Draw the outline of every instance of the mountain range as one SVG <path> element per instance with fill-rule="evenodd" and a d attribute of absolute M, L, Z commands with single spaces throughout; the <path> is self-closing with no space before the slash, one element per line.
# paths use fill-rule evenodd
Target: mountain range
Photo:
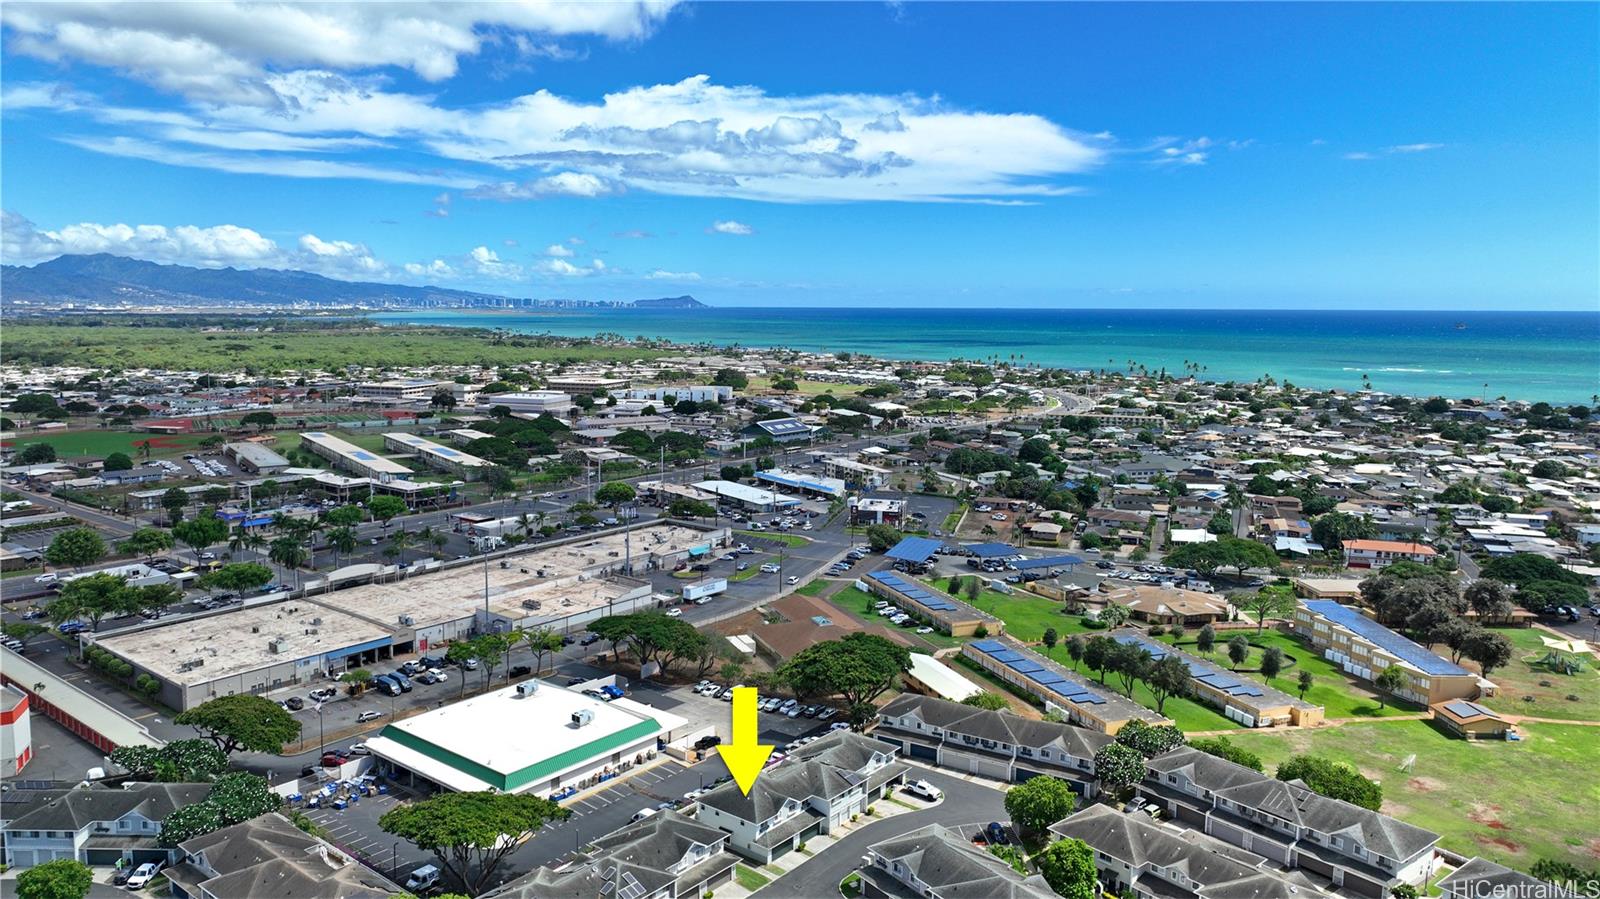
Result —
<path fill-rule="evenodd" d="M 0 266 L 0 299 L 8 306 L 48 306 L 54 308 L 66 303 L 105 306 L 234 306 L 334 306 L 371 308 L 701 308 L 705 306 L 692 296 L 612 301 L 518 298 L 443 288 L 340 280 L 298 270 L 221 268 L 209 269 L 155 263 L 107 254 L 66 255 L 32 266 Z"/>

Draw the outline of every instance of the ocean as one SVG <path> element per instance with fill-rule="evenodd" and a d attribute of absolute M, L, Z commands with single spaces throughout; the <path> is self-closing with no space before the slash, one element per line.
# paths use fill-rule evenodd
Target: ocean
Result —
<path fill-rule="evenodd" d="M 585 310 L 557 311 L 425 310 L 374 314 L 379 321 L 503 329 L 514 332 L 580 336 L 608 333 L 694 343 L 861 353 L 884 358 L 933 361 L 960 359 L 1036 363 L 1059 368 L 1126 370 L 1131 366 L 1183 375 L 1189 362 L 1200 366 L 1199 376 L 1213 381 L 1254 380 L 1266 375 L 1304 387 L 1359 389 L 1366 375 L 1373 389 L 1391 393 L 1590 404 L 1600 391 L 1600 313 L 1049 309 L 888 309 L 710 307 L 684 310 Z"/>

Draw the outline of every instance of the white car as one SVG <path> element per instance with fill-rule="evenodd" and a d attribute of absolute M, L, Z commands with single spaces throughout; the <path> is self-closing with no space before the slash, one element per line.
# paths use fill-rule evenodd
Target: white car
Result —
<path fill-rule="evenodd" d="M 160 865 L 155 862 L 147 862 L 139 866 L 128 879 L 125 885 L 128 890 L 138 890 L 147 886 L 160 870 Z"/>
<path fill-rule="evenodd" d="M 933 633 L 933 628 L 927 626 L 923 626 L 916 629 L 915 633 L 920 634 L 929 634 Z"/>
<path fill-rule="evenodd" d="M 430 674 L 440 682 L 444 682 L 448 680 L 448 675 L 445 671 L 435 668 L 431 668 L 426 672 Z"/>
<path fill-rule="evenodd" d="M 835 722 L 829 726 L 829 732 L 836 732 L 849 729 L 849 724 L 845 722 Z"/>
<path fill-rule="evenodd" d="M 357 723 L 364 723 L 369 721 L 376 720 L 381 717 L 379 712 L 372 710 L 367 710 L 360 713 L 357 718 Z"/>
<path fill-rule="evenodd" d="M 59 576 L 55 573 L 44 573 L 34 578 L 34 582 L 38 584 L 44 584 L 56 582 Z"/>
<path fill-rule="evenodd" d="M 905 786 L 905 792 L 913 796 L 932 802 L 940 801 L 943 797 L 942 791 L 925 780 L 917 780 Z"/>
<path fill-rule="evenodd" d="M 764 563 L 759 570 L 763 573 L 776 573 L 780 571 L 780 567 L 775 563 Z"/>
<path fill-rule="evenodd" d="M 683 616 L 683 610 L 679 608 L 672 608 L 667 611 L 667 617 L 676 618 Z"/>
<path fill-rule="evenodd" d="M 797 576 L 790 576 L 786 578 L 786 584 L 790 585 L 794 585 L 799 583 L 800 578 Z"/>
<path fill-rule="evenodd" d="M 368 745 L 364 742 L 351 745 L 347 750 L 347 754 L 351 756 L 363 756 L 369 754 Z"/>

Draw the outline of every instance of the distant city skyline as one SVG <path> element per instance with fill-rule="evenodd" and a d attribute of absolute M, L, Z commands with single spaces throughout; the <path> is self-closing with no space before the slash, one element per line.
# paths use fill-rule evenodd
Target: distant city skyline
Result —
<path fill-rule="evenodd" d="M 65 253 L 103 252 L 183 265 L 296 268 L 343 279 L 425 284 L 511 296 L 603 300 L 691 294 L 711 305 L 1600 310 L 1600 11 L 1596 4 L 544 4 L 13 4 L 3 8 L 3 261 L 29 265 Z"/>

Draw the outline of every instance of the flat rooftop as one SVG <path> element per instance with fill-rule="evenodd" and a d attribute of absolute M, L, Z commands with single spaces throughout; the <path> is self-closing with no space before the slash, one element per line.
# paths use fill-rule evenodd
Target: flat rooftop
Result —
<path fill-rule="evenodd" d="M 530 681 L 540 685 L 532 695 L 520 696 L 515 686 L 488 693 L 387 726 L 369 745 L 375 754 L 391 758 L 457 789 L 497 789 L 515 791 L 547 781 L 551 776 L 607 756 L 625 746 L 686 724 L 684 718 L 625 699 L 607 703 L 549 683 Z M 572 716 L 586 710 L 592 719 L 582 727 L 573 725 Z"/>
<path fill-rule="evenodd" d="M 454 448 L 443 445 L 416 435 L 402 432 L 385 432 L 384 438 L 403 445 L 420 454 L 437 457 L 450 463 L 471 467 L 484 467 L 493 464 L 486 460 Z"/>
<path fill-rule="evenodd" d="M 534 618 L 556 619 L 609 604 L 633 589 L 637 584 L 594 576 L 599 569 L 621 565 L 625 560 L 624 537 L 618 533 L 557 547 L 541 548 L 492 560 L 487 571 L 490 613 L 513 619 Z M 386 624 L 397 624 L 400 615 L 410 615 L 418 628 L 473 616 L 484 607 L 484 566 L 469 565 L 420 575 L 395 583 L 365 584 L 312 598 L 316 601 Z M 633 529 L 629 542 L 634 563 L 641 566 L 651 554 L 671 554 L 710 544 L 705 531 L 673 525 L 654 525 Z M 538 610 L 523 606 L 524 601 L 539 602 Z"/>
<path fill-rule="evenodd" d="M 171 683 L 191 685 L 254 671 L 268 665 L 309 658 L 388 638 L 391 631 L 346 613 L 300 600 L 243 608 L 222 614 L 185 620 L 136 632 L 100 638 L 98 644 Z M 269 649 L 269 640 L 282 639 L 278 652 Z M 185 667 L 198 659 L 203 665 Z"/>
<path fill-rule="evenodd" d="M 343 439 L 324 432 L 312 431 L 301 433 L 302 441 L 321 447 L 342 458 L 366 467 L 371 470 L 394 475 L 410 475 L 411 470 L 402 465 L 370 451 L 361 448 Z"/>

